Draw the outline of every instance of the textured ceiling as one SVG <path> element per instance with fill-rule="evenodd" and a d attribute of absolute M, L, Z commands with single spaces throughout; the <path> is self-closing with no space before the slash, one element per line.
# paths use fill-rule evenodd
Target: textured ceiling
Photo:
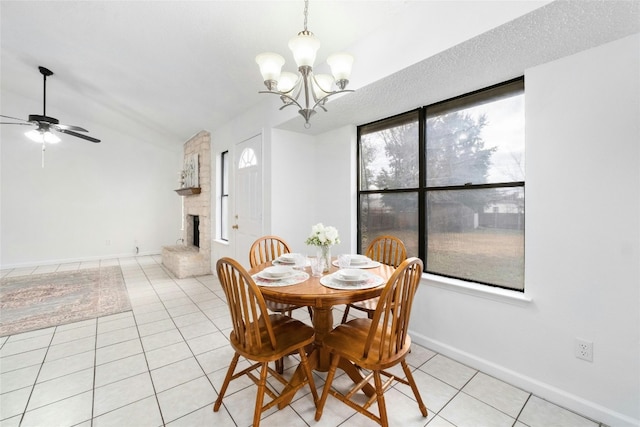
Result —
<path fill-rule="evenodd" d="M 330 104 L 331 115 L 315 115 L 310 133 L 320 133 L 348 123 L 364 124 L 443 100 L 524 75 L 526 69 L 640 32 L 640 1 L 557 1 L 519 18 L 441 52 L 363 88 Z M 300 121 L 291 120 L 279 127 L 291 130 L 300 130 Z"/>
<path fill-rule="evenodd" d="M 19 117 L 42 113 L 42 80 L 36 66 L 44 65 L 56 73 L 47 82 L 47 113 L 65 123 L 85 126 L 104 141 L 123 136 L 174 148 L 201 129 L 215 130 L 248 109 L 263 105 L 276 108 L 278 99 L 256 93 L 263 88 L 254 56 L 263 51 L 276 51 L 286 56 L 290 71 L 292 61 L 286 45 L 289 38 L 302 29 L 303 1 L 43 1 L 0 1 L 1 83 L 1 114 Z M 311 0 L 309 12 L 309 27 L 322 42 L 317 61 L 320 65 L 329 54 L 345 49 L 356 57 L 350 88 L 357 91 L 328 103 L 329 113 L 318 113 L 312 120 L 312 128 L 305 131 L 294 111 L 283 112 L 281 128 L 318 133 L 346 123 L 363 123 L 457 94 L 450 92 L 470 89 L 521 74 L 525 68 L 638 31 L 638 1 L 579 1 L 569 2 L 529 1 L 429 1 L 425 0 L 333 1 Z M 15 126 L 1 126 L 2 137 L 15 134 Z"/>

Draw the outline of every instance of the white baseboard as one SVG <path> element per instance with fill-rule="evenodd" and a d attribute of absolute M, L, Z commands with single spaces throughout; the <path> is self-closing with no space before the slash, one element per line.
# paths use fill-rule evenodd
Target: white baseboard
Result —
<path fill-rule="evenodd" d="M 64 259 L 49 260 L 38 262 L 30 261 L 32 262 L 27 262 L 3 265 L 0 265 L 0 269 L 4 270 L 20 268 L 25 268 L 49 265 L 64 264 L 80 262 L 87 262 L 120 258 L 132 258 L 146 256 L 160 255 L 160 252 L 156 251 L 151 251 L 149 252 L 141 252 L 137 254 L 133 253 L 114 254 L 89 257 L 70 258 Z"/>
<path fill-rule="evenodd" d="M 598 404 L 587 400 L 551 385 L 537 380 L 486 360 L 415 332 L 411 330 L 410 334 L 413 341 L 420 345 L 512 385 L 527 391 L 543 399 L 601 423 L 611 426 L 622 427 L 640 427 L 640 420 L 629 417 Z"/>

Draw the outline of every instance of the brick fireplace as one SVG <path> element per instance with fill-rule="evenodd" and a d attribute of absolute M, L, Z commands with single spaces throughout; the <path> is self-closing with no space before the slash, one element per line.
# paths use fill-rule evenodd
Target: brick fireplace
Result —
<path fill-rule="evenodd" d="M 183 198 L 183 227 L 181 240 L 183 244 L 163 247 L 162 252 L 162 264 L 178 278 L 211 274 L 211 174 L 210 135 L 207 131 L 201 131 L 184 143 L 184 152 L 185 166 L 184 183 L 180 189 L 175 190 L 178 195 Z"/>

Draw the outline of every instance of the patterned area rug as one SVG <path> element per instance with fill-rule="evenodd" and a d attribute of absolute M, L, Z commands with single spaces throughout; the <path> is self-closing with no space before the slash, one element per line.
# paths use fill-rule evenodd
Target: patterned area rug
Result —
<path fill-rule="evenodd" d="M 84 320 L 131 310 L 130 302 L 120 267 L 119 266 L 72 271 L 11 277 L 0 279 L 0 337 Z"/>

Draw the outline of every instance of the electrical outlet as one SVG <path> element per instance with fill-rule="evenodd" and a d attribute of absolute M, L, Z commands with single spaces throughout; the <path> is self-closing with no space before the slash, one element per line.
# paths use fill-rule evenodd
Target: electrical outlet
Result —
<path fill-rule="evenodd" d="M 576 337 L 575 344 L 575 356 L 580 359 L 587 360 L 585 361 L 593 362 L 593 342 L 587 341 Z"/>

